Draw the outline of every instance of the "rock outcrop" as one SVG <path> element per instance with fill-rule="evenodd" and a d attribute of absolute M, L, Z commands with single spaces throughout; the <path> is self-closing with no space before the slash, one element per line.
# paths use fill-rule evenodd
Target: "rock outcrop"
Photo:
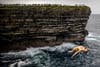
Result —
<path fill-rule="evenodd" d="M 51 46 L 59 45 L 63 42 L 73 42 L 78 41 L 76 42 L 83 41 L 84 41 L 84 37 L 88 34 L 87 30 L 85 30 L 85 27 L 89 18 L 89 16 L 91 12 L 90 8 L 86 6 L 75 6 L 57 5 L 19 5 L 15 4 L 17 5 L 0 5 L 0 43 L 1 41 L 0 50 L 1 52 L 3 49 L 12 50 L 26 49 L 28 47 L 34 47 Z"/>

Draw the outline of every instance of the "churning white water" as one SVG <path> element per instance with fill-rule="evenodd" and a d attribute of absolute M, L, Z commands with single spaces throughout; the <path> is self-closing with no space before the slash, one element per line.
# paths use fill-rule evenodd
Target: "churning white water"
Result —
<path fill-rule="evenodd" d="M 14 52 L 2 53 L 0 58 L 1 58 L 3 63 L 9 63 L 8 66 L 11 67 L 17 67 L 15 66 L 20 67 L 28 67 L 26 66 L 31 67 L 59 67 L 57 66 L 61 67 L 65 67 L 70 65 L 71 63 L 72 65 L 72 66 L 76 64 L 80 65 L 81 63 L 82 65 L 83 59 L 78 57 L 81 57 L 81 53 L 80 56 L 77 57 L 78 60 L 75 59 L 73 62 L 70 58 L 71 55 L 68 54 L 68 50 L 76 46 L 74 43 L 62 43 L 61 45 L 53 47 L 48 47 L 50 46 L 45 47 L 31 48 L 27 48 L 27 50 L 16 52 Z"/>
<path fill-rule="evenodd" d="M 7 64 L 7 63 L 9 64 L 4 67 L 69 67 L 67 66 L 74 67 L 72 66 L 81 67 L 88 67 L 92 65 L 92 66 L 96 64 L 96 63 L 98 64 L 100 63 L 99 59 L 100 61 L 100 54 L 99 54 L 100 52 L 98 52 L 97 48 L 100 47 L 100 44 L 98 47 L 98 45 L 100 42 L 100 36 L 99 34 L 91 33 L 89 31 L 89 35 L 87 36 L 86 36 L 85 40 L 89 47 L 91 49 L 89 54 L 85 55 L 81 54 L 75 59 L 74 60 L 70 59 L 70 57 L 71 55 L 68 56 L 68 50 L 78 45 L 75 44 L 73 43 L 68 42 L 70 43 L 65 43 L 65 42 L 58 46 L 50 47 L 48 46 L 44 47 L 32 48 L 34 47 L 28 48 L 27 49 L 23 51 L 15 52 L 2 53 L 0 56 L 1 60 L 2 58 L 1 62 Z M 96 43 L 97 41 L 97 45 Z M 97 52 L 99 53 L 96 53 Z"/>
<path fill-rule="evenodd" d="M 93 41 L 91 40 L 95 41 L 100 42 L 100 34 L 95 33 L 91 32 L 89 32 L 89 35 L 84 39 L 87 41 Z"/>

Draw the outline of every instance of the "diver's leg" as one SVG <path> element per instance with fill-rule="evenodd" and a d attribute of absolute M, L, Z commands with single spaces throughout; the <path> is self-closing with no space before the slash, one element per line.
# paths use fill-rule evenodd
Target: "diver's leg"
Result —
<path fill-rule="evenodd" d="M 71 57 L 73 60 L 73 57 L 77 55 L 77 54 L 81 52 L 79 51 L 75 52 Z"/>

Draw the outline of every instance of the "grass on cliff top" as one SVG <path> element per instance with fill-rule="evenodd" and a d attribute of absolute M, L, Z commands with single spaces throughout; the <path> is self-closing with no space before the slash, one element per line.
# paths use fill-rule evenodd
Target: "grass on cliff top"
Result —
<path fill-rule="evenodd" d="M 19 4 L 0 4 L 0 9 L 35 9 L 44 10 L 48 9 L 51 10 L 49 9 L 54 10 L 73 10 L 77 9 L 78 10 L 84 10 L 91 9 L 89 7 L 84 5 L 83 6 L 79 6 L 75 5 L 77 6 L 71 6 L 63 5 L 51 4 L 53 5 L 49 4 L 35 4 L 29 5 L 21 4 L 23 5 Z"/>

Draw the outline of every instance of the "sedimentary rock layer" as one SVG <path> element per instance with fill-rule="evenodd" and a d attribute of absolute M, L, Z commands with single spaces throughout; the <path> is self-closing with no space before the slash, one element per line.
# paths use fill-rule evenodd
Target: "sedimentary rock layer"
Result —
<path fill-rule="evenodd" d="M 66 42 L 73 41 L 71 42 L 78 41 L 83 41 L 85 36 L 87 35 L 87 31 L 85 29 L 86 23 L 87 25 L 87 21 L 89 18 L 89 16 L 91 12 L 90 8 L 86 6 L 75 6 L 57 5 L 38 5 L 21 5 L 15 4 L 17 5 L 0 5 L 0 41 L 2 44 L 0 45 L 0 49 L 5 49 L 5 48 L 13 50 L 12 49 L 18 50 L 19 49 L 25 49 L 27 47 L 33 46 L 33 47 L 50 46 L 58 45 L 62 43 L 64 41 L 68 41 Z"/>

